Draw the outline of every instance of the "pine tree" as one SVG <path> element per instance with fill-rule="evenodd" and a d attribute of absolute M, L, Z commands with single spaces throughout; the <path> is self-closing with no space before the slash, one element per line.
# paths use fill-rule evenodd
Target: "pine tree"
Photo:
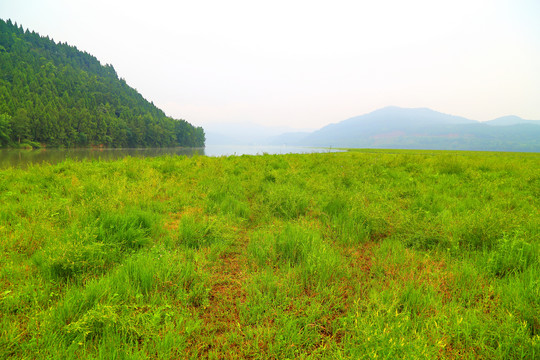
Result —
<path fill-rule="evenodd" d="M 15 115 L 11 120 L 11 135 L 13 140 L 19 143 L 30 138 L 30 123 L 28 115 L 27 110 L 22 108 L 17 111 Z"/>
<path fill-rule="evenodd" d="M 10 127 L 11 118 L 9 115 L 5 114 L 0 114 L 0 146 L 5 146 L 9 145 L 10 141 L 11 125 Z"/>

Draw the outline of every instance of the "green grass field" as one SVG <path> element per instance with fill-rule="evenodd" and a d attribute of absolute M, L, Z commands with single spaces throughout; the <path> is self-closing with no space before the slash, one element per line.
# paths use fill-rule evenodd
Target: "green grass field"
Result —
<path fill-rule="evenodd" d="M 539 359 L 540 347 L 540 154 L 406 151 L 353 151 L 345 153 L 264 156 L 127 158 L 112 162 L 86 161 L 0 170 L 0 359 L 182 359 L 186 358 L 327 359 Z"/>

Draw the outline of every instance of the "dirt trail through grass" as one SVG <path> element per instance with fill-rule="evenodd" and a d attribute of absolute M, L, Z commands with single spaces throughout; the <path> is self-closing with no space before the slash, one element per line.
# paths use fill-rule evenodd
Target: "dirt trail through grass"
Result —
<path fill-rule="evenodd" d="M 345 255 L 349 257 L 352 261 L 354 267 L 358 269 L 361 274 L 369 275 L 371 271 L 373 252 L 376 243 L 372 242 L 369 242 L 357 247 L 352 247 L 346 251 Z"/>
<path fill-rule="evenodd" d="M 234 358 L 240 356 L 242 345 L 245 340 L 239 314 L 239 306 L 246 301 L 246 294 L 243 284 L 247 275 L 247 266 L 246 249 L 248 238 L 244 230 L 241 230 L 230 248 L 221 255 L 219 259 L 210 270 L 212 287 L 209 294 L 209 304 L 202 316 L 206 336 L 202 337 L 212 342 L 200 344 L 200 352 L 206 356 L 210 357 L 214 354 L 218 358 Z"/>
<path fill-rule="evenodd" d="M 346 305 L 347 310 L 351 306 L 355 299 L 359 298 L 363 299 L 366 297 L 371 285 L 373 258 L 374 252 L 379 244 L 370 241 L 364 244 L 348 248 L 343 250 L 343 255 L 350 261 L 352 272 L 352 276 L 349 282 L 345 287 L 343 293 L 343 301 Z"/>

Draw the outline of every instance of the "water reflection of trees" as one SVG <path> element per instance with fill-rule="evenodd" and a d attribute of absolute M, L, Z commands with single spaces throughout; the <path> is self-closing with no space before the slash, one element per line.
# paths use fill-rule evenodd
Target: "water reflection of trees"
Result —
<path fill-rule="evenodd" d="M 93 149 L 87 148 L 85 149 L 38 149 L 32 150 L 28 149 L 0 149 L 0 168 L 10 167 L 25 167 L 31 164 L 47 163 L 54 164 L 69 159 L 77 161 L 88 160 L 101 160 L 106 161 L 118 159 L 128 156 L 133 157 L 153 157 L 167 155 L 192 156 L 196 154 L 201 155 L 205 155 L 205 148 L 148 148 L 126 149 L 117 149 L 99 148 Z"/>

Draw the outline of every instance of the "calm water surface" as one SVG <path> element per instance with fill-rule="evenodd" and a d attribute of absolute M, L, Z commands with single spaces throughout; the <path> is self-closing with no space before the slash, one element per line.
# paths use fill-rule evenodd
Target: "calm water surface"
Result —
<path fill-rule="evenodd" d="M 333 152 L 337 150 L 329 149 L 303 147 L 281 146 L 216 146 L 210 145 L 204 148 L 151 148 L 129 149 L 44 149 L 30 150 L 8 149 L 0 149 L 0 168 L 13 167 L 25 167 L 31 164 L 46 163 L 54 164 L 67 159 L 78 160 L 112 160 L 122 158 L 127 156 L 136 157 L 152 157 L 166 155 L 175 155 L 192 156 L 196 154 L 210 156 L 251 155 L 298 153 Z"/>

